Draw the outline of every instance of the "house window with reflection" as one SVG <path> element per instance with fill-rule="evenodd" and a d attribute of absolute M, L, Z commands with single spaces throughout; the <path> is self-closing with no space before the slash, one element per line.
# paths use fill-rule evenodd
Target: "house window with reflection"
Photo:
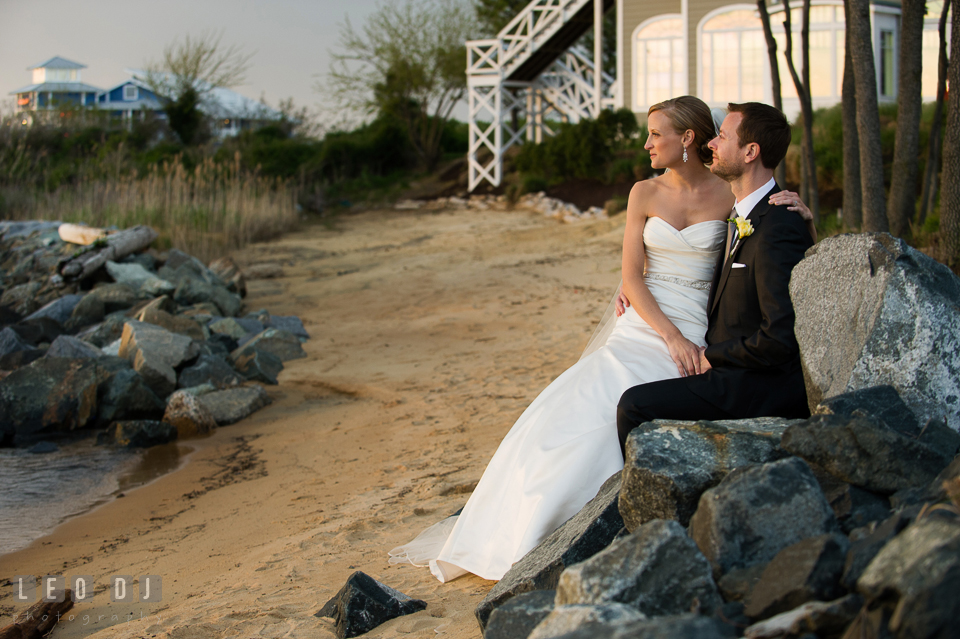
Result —
<path fill-rule="evenodd" d="M 839 101 L 841 97 L 845 46 L 845 18 L 842 4 L 812 6 L 810 13 L 810 67 L 817 72 L 810 73 L 811 93 L 813 99 L 821 98 L 831 102 Z M 782 10 L 771 14 L 771 24 L 777 44 L 783 98 L 797 98 L 796 89 L 788 69 L 785 54 L 786 36 L 782 25 L 784 16 Z M 802 74 L 803 65 L 801 47 L 802 11 L 794 8 L 791 12 L 792 46 L 792 58 L 798 74 Z"/>
<path fill-rule="evenodd" d="M 700 30 L 701 73 L 701 97 L 709 103 L 760 101 L 765 98 L 768 69 L 766 48 L 760 20 L 755 9 L 738 8 L 713 15 L 703 23 Z"/>
<path fill-rule="evenodd" d="M 675 14 L 652 19 L 637 31 L 634 42 L 636 78 L 636 104 L 644 110 L 649 106 L 686 92 L 686 78 L 685 59 L 683 49 L 683 19 Z"/>

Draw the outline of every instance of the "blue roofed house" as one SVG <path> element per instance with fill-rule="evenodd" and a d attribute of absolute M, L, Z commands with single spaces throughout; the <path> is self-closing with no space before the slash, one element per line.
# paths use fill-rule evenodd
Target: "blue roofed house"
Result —
<path fill-rule="evenodd" d="M 101 92 L 98 97 L 97 107 L 102 110 L 108 111 L 112 117 L 131 122 L 135 119 L 142 120 L 148 113 L 160 118 L 166 118 L 163 108 L 164 104 L 162 98 L 158 98 L 148 85 L 135 77 L 131 77 L 111 88 Z"/>
<path fill-rule="evenodd" d="M 96 106 L 97 97 L 101 90 L 97 87 L 83 83 L 81 79 L 81 70 L 87 66 L 66 59 L 56 55 L 47 61 L 26 69 L 32 72 L 32 84 L 10 92 L 17 96 L 16 105 L 18 113 L 23 111 L 62 113 L 64 109 Z"/>

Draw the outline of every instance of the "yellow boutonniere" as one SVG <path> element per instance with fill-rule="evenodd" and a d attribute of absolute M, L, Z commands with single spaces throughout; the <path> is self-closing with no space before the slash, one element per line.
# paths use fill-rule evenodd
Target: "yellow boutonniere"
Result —
<path fill-rule="evenodd" d="M 740 238 L 745 238 L 753 234 L 754 229 L 749 219 L 747 219 L 737 216 L 726 221 L 733 222 L 736 224 L 738 234 Z"/>

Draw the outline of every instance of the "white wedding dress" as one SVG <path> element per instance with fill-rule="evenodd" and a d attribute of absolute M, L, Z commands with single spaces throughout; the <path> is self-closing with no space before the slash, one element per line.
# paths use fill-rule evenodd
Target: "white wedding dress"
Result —
<path fill-rule="evenodd" d="M 623 392 L 636 385 L 678 376 L 677 369 L 662 338 L 630 307 L 618 320 L 602 346 L 579 361 L 550 384 L 523 413 L 501 443 L 461 514 L 437 523 L 408 544 L 390 551 L 391 563 L 429 564 L 432 573 L 443 583 L 469 572 L 489 580 L 500 580 L 510 567 L 591 500 L 605 480 L 624 467 L 615 426 L 617 405 Z M 646 257 L 645 282 L 661 309 L 688 340 L 703 346 L 707 324 L 706 305 L 715 264 L 726 238 L 726 222 L 705 221 L 679 231 L 661 218 L 649 217 L 643 232 Z"/>

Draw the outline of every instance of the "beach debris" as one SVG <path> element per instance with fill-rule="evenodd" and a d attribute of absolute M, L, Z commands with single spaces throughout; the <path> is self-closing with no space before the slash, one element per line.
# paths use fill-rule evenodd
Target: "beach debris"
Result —
<path fill-rule="evenodd" d="M 536 590 L 555 589 L 565 568 L 585 560 L 607 547 L 624 526 L 617 505 L 622 473 L 618 472 L 607 479 L 593 499 L 580 511 L 513 565 L 476 608 L 475 613 L 481 628 L 485 628 L 492 611 L 520 593 Z"/>
<path fill-rule="evenodd" d="M 799 458 L 791 457 L 780 461 L 742 468 L 727 475 L 719 485 L 704 492 L 690 523 L 690 535 L 712 566 L 714 576 L 717 580 L 730 570 L 768 562 L 782 549 L 806 538 L 840 530 L 834 514 L 808 465 Z"/>
<path fill-rule="evenodd" d="M 64 262 L 59 268 L 59 272 L 66 281 L 75 281 L 82 280 L 90 276 L 109 261 L 116 261 L 130 254 L 146 249 L 158 236 L 156 232 L 149 227 L 141 225 L 111 234 L 98 240 L 90 249 Z"/>
<path fill-rule="evenodd" d="M 412 598 L 403 593 L 381 583 L 361 571 L 352 574 L 340 591 L 319 610 L 314 616 L 332 618 L 336 625 L 337 636 L 341 639 L 359 636 L 394 618 L 417 612 L 427 607 L 427 603 L 421 600 Z"/>
<path fill-rule="evenodd" d="M 15 622 L 0 629 L 0 639 L 41 639 L 52 631 L 62 616 L 73 607 L 73 595 L 72 590 L 66 589 L 61 592 L 55 593 L 57 601 L 48 601 L 42 600 L 32 605 L 26 611 L 15 614 Z"/>
<path fill-rule="evenodd" d="M 602 604 L 616 602 L 628 605 L 647 616 L 660 616 L 685 613 L 690 611 L 712 613 L 722 602 L 712 575 L 711 566 L 682 526 L 675 521 L 655 520 L 643 525 L 632 534 L 625 536 L 591 557 L 564 570 L 557 586 L 556 602 L 558 606 L 573 604 Z"/>
<path fill-rule="evenodd" d="M 177 439 L 178 433 L 176 427 L 169 423 L 163 421 L 149 420 L 115 421 L 106 429 L 97 434 L 97 444 L 108 444 L 121 446 L 129 448 L 145 448 L 168 443 Z"/>
<path fill-rule="evenodd" d="M 111 232 L 105 229 L 69 223 L 63 223 L 57 228 L 59 236 L 63 241 L 84 246 L 92 244 L 105 237 Z"/>
<path fill-rule="evenodd" d="M 200 401 L 213 417 L 218 425 L 227 425 L 237 422 L 258 410 L 269 404 L 271 400 L 261 385 L 251 385 L 206 393 L 199 397 Z"/>
<path fill-rule="evenodd" d="M 623 480 L 618 505 L 627 530 L 635 531 L 644 523 L 657 519 L 674 519 L 684 526 L 688 524 L 704 491 L 718 484 L 728 473 L 741 466 L 774 461 L 786 456 L 779 446 L 782 433 L 793 421 L 777 418 L 754 419 L 713 422 L 704 421 L 693 423 L 662 420 L 644 424 L 632 431 L 627 439 Z"/>
<path fill-rule="evenodd" d="M 530 633 L 555 607 L 555 590 L 536 590 L 517 595 L 501 606 L 493 610 L 483 635 L 485 639 L 514 639 L 520 637 L 528 637 Z"/>
<path fill-rule="evenodd" d="M 598 631 L 605 627 L 623 625 L 632 622 L 646 620 L 646 616 L 631 606 L 614 602 L 598 603 L 558 604 L 529 634 L 528 639 L 551 639 L 555 637 L 561 637 L 573 632 Z"/>
<path fill-rule="evenodd" d="M 847 553 L 850 543 L 847 537 L 837 532 L 807 538 L 780 551 L 766 567 L 746 601 L 745 614 L 753 619 L 765 619 L 777 614 L 789 611 L 809 601 L 830 601 L 845 594 L 840 582 Z"/>
<path fill-rule="evenodd" d="M 881 232 L 830 236 L 809 249 L 806 257 L 792 270 L 790 292 L 796 312 L 795 333 L 800 347 L 808 400 L 812 411 L 824 398 L 884 384 L 893 386 L 921 423 L 946 417 L 947 425 L 956 432 L 960 427 L 960 280 L 945 266 L 907 245 L 904 241 Z"/>
<path fill-rule="evenodd" d="M 179 439 L 183 439 L 207 434 L 216 430 L 216 421 L 210 412 L 196 396 L 183 390 L 175 391 L 168 399 L 163 420 L 176 428 Z"/>

